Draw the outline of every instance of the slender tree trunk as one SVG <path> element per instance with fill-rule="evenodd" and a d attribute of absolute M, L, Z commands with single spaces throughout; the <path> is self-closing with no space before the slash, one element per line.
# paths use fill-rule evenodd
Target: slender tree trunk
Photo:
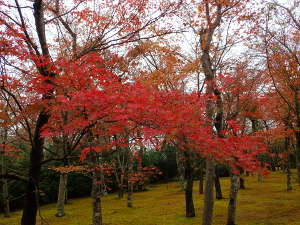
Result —
<path fill-rule="evenodd" d="M 118 185 L 118 190 L 117 195 L 118 193 L 118 198 L 120 199 L 124 198 L 124 177 L 123 173 L 124 175 L 124 170 L 121 170 L 120 178 L 116 169 L 115 174 L 116 181 Z M 120 166 L 120 167 L 124 165 L 121 165 L 119 162 Z"/>
<path fill-rule="evenodd" d="M 202 165 L 200 168 L 199 183 L 199 194 L 203 194 L 204 192 L 204 173 Z"/>
<path fill-rule="evenodd" d="M 291 138 L 287 137 L 285 139 L 285 148 L 287 152 L 288 155 L 287 156 L 286 169 L 287 181 L 286 185 L 287 183 L 287 191 L 289 191 L 293 189 L 292 186 L 291 178 L 290 161 L 290 154 L 289 150 L 290 144 L 290 139 Z"/>
<path fill-rule="evenodd" d="M 239 189 L 246 189 L 245 186 L 245 179 L 242 177 L 240 177 L 240 182 Z"/>
<path fill-rule="evenodd" d="M 297 178 L 298 184 L 300 187 L 300 156 L 296 155 L 296 162 L 297 174 Z"/>
<path fill-rule="evenodd" d="M 195 212 L 193 200 L 193 168 L 191 164 L 191 160 L 190 153 L 185 151 L 184 153 L 185 157 L 185 176 L 186 184 L 185 193 L 186 211 L 186 217 L 195 217 Z"/>
<path fill-rule="evenodd" d="M 287 162 L 287 169 L 286 167 L 287 171 L 286 170 L 287 174 L 287 191 L 289 191 L 293 189 L 291 179 L 291 175 L 290 164 L 291 163 Z"/>
<path fill-rule="evenodd" d="M 69 194 L 68 189 L 66 186 L 65 195 L 65 202 L 64 200 L 65 205 L 70 203 L 69 200 Z M 66 184 L 67 186 L 67 181 Z"/>
<path fill-rule="evenodd" d="M 124 197 L 124 176 L 122 173 L 120 177 L 120 182 L 118 194 L 119 199 L 125 198 Z"/>
<path fill-rule="evenodd" d="M 128 182 L 128 188 L 127 203 L 127 207 L 132 208 L 133 206 L 133 181 L 130 180 L 131 177 L 133 173 L 133 158 L 128 148 L 128 160 L 129 158 L 128 167 L 128 175 L 129 173 Z"/>
<path fill-rule="evenodd" d="M 258 182 L 261 182 L 262 184 L 263 180 L 263 176 L 260 172 L 258 175 Z"/>
<path fill-rule="evenodd" d="M 56 216 L 59 217 L 63 217 L 65 214 L 64 208 L 66 196 L 67 186 L 67 181 L 68 175 L 64 173 L 60 175 L 59 189 L 58 194 L 57 207 L 57 211 Z"/>
<path fill-rule="evenodd" d="M 127 203 L 127 207 L 132 208 L 133 206 L 133 182 L 129 181 L 128 184 L 128 188 Z"/>
<path fill-rule="evenodd" d="M 296 145 L 295 152 L 296 157 L 297 171 L 298 185 L 300 185 L 300 132 L 296 132 Z"/>
<path fill-rule="evenodd" d="M 206 114 L 208 119 L 207 124 L 213 132 L 214 128 L 214 115 L 217 108 L 216 105 L 217 103 L 221 107 L 221 93 L 217 90 L 217 86 L 215 82 L 216 72 L 216 68 L 213 66 L 210 55 L 210 50 L 213 38 L 214 33 L 216 28 L 220 25 L 222 16 L 222 3 L 216 3 L 215 8 L 217 15 L 214 19 L 214 25 L 207 29 L 201 29 L 200 34 L 200 40 L 202 53 L 201 56 L 201 63 L 204 75 L 205 75 L 206 93 L 209 97 L 206 101 Z M 202 225 L 211 225 L 213 217 L 214 197 L 214 179 L 215 169 L 214 160 L 208 157 L 206 160 L 206 175 L 204 195 L 204 203 L 202 221 Z M 210 8 L 210 2 L 205 2 L 206 8 Z M 213 96 L 217 97 L 218 101 L 217 102 L 211 98 Z M 209 13 L 207 12 L 208 18 L 209 23 L 211 19 Z M 220 114 L 217 115 L 220 116 Z"/>
<path fill-rule="evenodd" d="M 270 167 L 271 171 L 275 172 L 276 171 L 276 167 L 275 167 L 273 162 L 271 162 Z"/>
<path fill-rule="evenodd" d="M 124 188 L 122 183 L 120 186 L 119 184 L 118 197 L 119 199 L 123 199 L 124 197 Z"/>
<path fill-rule="evenodd" d="M 205 181 L 204 200 L 204 204 L 202 221 L 202 225 L 211 225 L 212 223 L 213 216 L 214 198 L 214 183 L 215 177 L 214 179 L 215 173 L 215 167 L 213 159 L 207 158 L 206 161 L 206 177 Z"/>
<path fill-rule="evenodd" d="M 230 195 L 229 199 L 228 210 L 227 225 L 236 225 L 236 213 L 237 197 L 239 186 L 239 177 L 236 175 L 232 175 L 231 178 L 231 182 Z"/>
<path fill-rule="evenodd" d="M 10 211 L 9 200 L 8 183 L 7 179 L 3 178 L 2 181 L 2 192 L 4 211 L 4 217 L 10 217 Z M 7 169 L 5 153 L 5 145 L 7 141 L 7 129 L 4 129 L 3 139 L 2 143 L 3 145 L 2 149 L 3 151 L 1 155 L 1 162 L 2 160 L 1 167 L 1 172 L 2 174 L 6 174 Z"/>
<path fill-rule="evenodd" d="M 296 115 L 296 126 L 294 130 L 297 130 L 295 131 L 296 143 L 295 152 L 296 158 L 297 176 L 298 180 L 298 184 L 300 187 L 300 107 L 299 94 L 299 90 L 296 90 L 294 94 L 294 100 Z"/>
<path fill-rule="evenodd" d="M 101 180 L 99 172 L 100 171 L 94 170 L 93 174 L 92 189 L 91 195 L 92 199 L 93 214 L 92 217 L 92 225 L 101 225 L 103 224 L 102 219 L 102 212 L 101 199 L 101 195 L 100 180 Z"/>
<path fill-rule="evenodd" d="M 118 193 L 118 198 L 121 199 L 124 197 L 124 176 L 125 172 L 124 165 L 121 163 L 120 156 L 118 155 L 118 161 L 117 161 L 119 165 L 120 169 L 121 167 L 120 177 L 117 170 L 115 170 L 115 175 L 116 181 L 118 185 L 118 190 L 117 195 Z M 119 152 L 116 154 L 121 154 Z"/>
<path fill-rule="evenodd" d="M 9 199 L 8 186 L 7 179 L 3 179 L 2 182 L 3 182 L 2 186 L 3 194 L 3 199 L 4 213 L 4 217 L 10 217 L 10 212 Z"/>
<path fill-rule="evenodd" d="M 9 199 L 8 184 L 7 179 L 3 178 L 2 181 L 2 191 L 3 191 L 2 195 L 3 199 L 4 213 L 4 217 L 10 217 L 10 212 Z M 2 174 L 5 174 L 6 172 L 6 160 L 4 155 L 2 155 Z"/>
<path fill-rule="evenodd" d="M 217 165 L 215 168 L 215 185 L 216 195 L 216 199 L 219 200 L 223 199 L 221 186 L 220 181 L 218 170 Z"/>

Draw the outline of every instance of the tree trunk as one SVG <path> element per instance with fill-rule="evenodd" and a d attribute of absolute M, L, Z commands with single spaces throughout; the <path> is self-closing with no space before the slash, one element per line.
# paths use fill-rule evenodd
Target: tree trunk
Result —
<path fill-rule="evenodd" d="M 203 194 L 204 192 L 204 173 L 202 165 L 200 168 L 199 183 L 199 194 Z"/>
<path fill-rule="evenodd" d="M 286 166 L 287 182 L 287 191 L 289 191 L 293 189 L 292 186 L 291 178 L 290 161 L 291 159 L 289 150 L 290 144 L 290 139 L 291 138 L 287 137 L 285 139 L 285 148 L 287 152 L 287 159 Z"/>
<path fill-rule="evenodd" d="M 133 206 L 133 186 L 134 184 L 132 180 L 130 180 L 131 177 L 133 173 L 133 155 L 132 157 L 131 153 L 129 149 L 127 150 L 128 152 L 128 157 L 129 155 L 128 160 L 129 158 L 128 167 L 128 188 L 127 203 L 127 207 L 132 208 Z"/>
<path fill-rule="evenodd" d="M 124 197 L 124 190 L 123 185 L 120 185 L 119 188 L 118 193 L 118 197 L 119 199 L 123 199 Z"/>
<path fill-rule="evenodd" d="M 65 214 L 64 208 L 66 196 L 67 186 L 67 181 L 68 175 L 66 174 L 61 174 L 60 176 L 59 189 L 58 194 L 57 207 L 57 211 L 56 216 L 59 217 L 63 217 Z"/>
<path fill-rule="evenodd" d="M 3 182 L 2 186 L 3 194 L 3 199 L 4 213 L 4 217 L 10 217 L 10 212 L 9 199 L 8 186 L 7 179 L 3 179 L 2 182 Z"/>
<path fill-rule="evenodd" d="M 276 167 L 275 167 L 274 163 L 271 162 L 270 167 L 271 171 L 275 172 L 276 171 Z"/>
<path fill-rule="evenodd" d="M 297 89 L 294 93 L 294 99 L 296 115 L 296 126 L 294 130 L 295 130 L 296 144 L 295 148 L 296 162 L 297 172 L 298 184 L 300 187 L 300 107 L 299 94 L 299 90 Z"/>
<path fill-rule="evenodd" d="M 127 203 L 127 207 L 132 208 L 133 206 L 133 182 L 129 181 L 128 184 L 128 188 Z"/>
<path fill-rule="evenodd" d="M 214 26 L 211 26 L 210 29 L 202 29 L 200 32 L 200 40 L 202 53 L 201 56 L 201 63 L 204 75 L 205 75 L 206 90 L 205 92 L 209 97 L 206 101 L 206 114 L 208 119 L 207 124 L 213 132 L 214 128 L 214 115 L 217 110 L 216 103 L 221 107 L 221 93 L 217 90 L 217 86 L 215 82 L 216 68 L 213 66 L 210 55 L 210 50 L 212 42 L 215 29 L 220 25 L 222 16 L 222 7 L 221 3 L 216 3 L 216 11 L 217 15 L 214 19 Z M 203 210 L 202 225 L 211 225 L 213 217 L 214 197 L 214 179 L 215 167 L 213 159 L 208 157 L 206 160 L 206 175 L 204 195 L 204 205 Z M 217 97 L 218 101 L 217 102 L 211 98 L 213 96 Z M 207 18 L 209 22 L 210 18 L 209 14 Z M 208 8 L 210 3 L 207 3 Z"/>
<path fill-rule="evenodd" d="M 39 188 L 38 187 L 40 176 L 41 166 L 38 165 L 39 162 L 41 162 L 42 152 L 35 149 L 31 151 L 31 160 L 29 174 L 29 178 L 26 189 L 24 206 L 23 213 L 21 221 L 21 225 L 34 225 L 36 224 L 36 220 L 37 212 L 39 204 L 38 193 Z"/>
<path fill-rule="evenodd" d="M 205 181 L 204 200 L 204 204 L 202 221 L 202 225 L 211 225 L 212 223 L 213 216 L 214 198 L 214 183 L 215 177 L 214 179 L 215 173 L 215 167 L 213 159 L 207 158 L 206 161 L 206 177 Z"/>
<path fill-rule="evenodd" d="M 103 224 L 102 220 L 102 216 L 101 197 L 101 192 L 100 183 L 101 177 L 100 179 L 99 171 L 95 170 L 93 173 L 92 190 L 91 194 L 92 200 L 93 213 L 92 218 L 92 225 L 101 225 Z"/>
<path fill-rule="evenodd" d="M 245 186 L 245 179 L 242 177 L 240 177 L 240 183 L 239 188 L 242 189 L 246 189 Z"/>
<path fill-rule="evenodd" d="M 3 178 L 2 181 L 2 191 L 3 191 L 2 195 L 3 199 L 3 203 L 4 209 L 3 208 L 4 216 L 5 217 L 10 217 L 10 211 L 9 200 L 8 183 L 7 179 Z M 3 139 L 2 143 L 3 145 L 2 149 L 3 151 L 1 155 L 1 162 L 2 160 L 1 167 L 1 174 L 6 174 L 7 169 L 5 153 L 5 146 L 7 139 L 7 131 L 8 130 L 4 129 Z"/>
<path fill-rule="evenodd" d="M 261 182 L 262 184 L 263 180 L 263 176 L 260 172 L 258 175 L 258 182 Z"/>
<path fill-rule="evenodd" d="M 30 153 L 30 160 L 28 178 L 24 202 L 24 207 L 21 221 L 21 225 L 36 225 L 36 217 L 39 204 L 39 200 L 38 196 L 40 176 L 42 159 L 43 159 L 43 152 L 44 138 L 40 137 L 41 130 L 42 126 L 48 122 L 49 116 L 45 112 L 41 112 L 39 116 L 37 121 L 33 140 L 33 144 L 32 149 Z"/>
<path fill-rule="evenodd" d="M 229 199 L 228 210 L 227 225 L 236 225 L 236 221 L 235 223 L 236 217 L 236 213 L 237 197 L 239 186 L 239 177 L 236 175 L 232 175 L 231 178 L 231 182 L 230 195 Z"/>
<path fill-rule="evenodd" d="M 300 185 L 300 132 L 296 132 L 296 146 L 295 150 L 297 151 L 295 151 L 297 167 L 297 171 L 298 185 Z"/>
<path fill-rule="evenodd" d="M 120 199 L 124 198 L 124 175 L 122 174 L 120 176 L 119 187 L 118 194 L 118 198 Z M 123 174 L 124 172 L 122 171 Z"/>
<path fill-rule="evenodd" d="M 191 160 L 190 153 L 185 151 L 184 153 L 185 157 L 185 174 L 184 172 L 186 184 L 185 193 L 186 211 L 186 217 L 195 217 L 195 212 L 193 200 L 193 168 L 191 164 Z"/>
<path fill-rule="evenodd" d="M 289 164 L 291 163 L 287 162 L 287 172 L 286 170 L 287 174 L 287 191 L 289 191 L 293 189 L 291 179 L 291 174 L 290 165 Z"/>
<path fill-rule="evenodd" d="M 37 211 L 39 203 L 38 194 L 38 186 L 40 178 L 40 174 L 41 168 L 40 164 L 42 157 L 42 150 L 40 149 L 33 149 L 30 155 L 30 161 L 29 178 L 26 189 L 24 207 L 21 222 L 22 225 L 35 225 L 36 223 L 36 219 Z"/>
<path fill-rule="evenodd" d="M 216 199 L 219 200 L 223 199 L 221 187 L 220 180 L 218 172 L 218 169 L 216 165 L 215 172 L 215 185 L 216 195 Z"/>
<path fill-rule="evenodd" d="M 24 207 L 21 221 L 21 225 L 35 225 L 37 212 L 39 205 L 39 201 L 38 196 L 41 167 L 43 156 L 44 138 L 40 136 L 43 126 L 48 123 L 50 116 L 43 108 L 40 112 L 37 118 L 31 143 L 30 161 L 29 164 L 28 180 L 26 190 L 24 201 Z M 46 59 L 51 59 L 50 53 L 48 48 L 45 31 L 44 12 L 44 1 L 40 0 L 35 0 L 33 6 L 33 14 L 35 22 L 36 32 L 38 36 L 43 58 L 42 62 Z M 50 77 L 55 77 L 55 73 L 49 71 L 49 65 L 36 65 L 37 69 L 41 75 L 45 78 Z M 50 90 L 46 93 L 42 95 L 43 99 L 51 99 L 53 96 L 53 90 Z"/>
<path fill-rule="evenodd" d="M 69 199 L 69 195 L 68 188 L 66 188 L 65 193 L 65 202 L 64 200 L 66 206 L 67 203 L 68 204 L 70 204 Z M 66 184 L 67 186 L 67 181 Z"/>
<path fill-rule="evenodd" d="M 2 181 L 2 189 L 3 193 L 2 195 L 3 199 L 4 213 L 4 217 L 10 217 L 10 210 L 9 201 L 8 184 L 7 179 L 3 178 Z M 2 165 L 2 174 L 5 174 L 6 172 L 6 165 L 4 155 L 2 155 L 3 159 L 2 160 L 3 164 Z"/>

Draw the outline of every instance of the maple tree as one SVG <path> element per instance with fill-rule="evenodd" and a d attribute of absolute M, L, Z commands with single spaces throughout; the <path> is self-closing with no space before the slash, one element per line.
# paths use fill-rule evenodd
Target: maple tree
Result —
<path fill-rule="evenodd" d="M 2 89 L 12 96 L 18 106 L 18 110 L 23 115 L 21 119 L 26 126 L 31 145 L 31 162 L 29 172 L 29 178 L 24 210 L 23 213 L 22 224 L 35 224 L 37 209 L 37 201 L 36 197 L 40 175 L 41 163 L 43 156 L 44 137 L 41 136 L 42 127 L 48 122 L 50 116 L 46 108 L 53 98 L 55 93 L 52 79 L 59 76 L 63 72 L 56 63 L 61 60 L 65 63 L 70 63 L 74 60 L 79 59 L 90 52 L 95 51 L 101 51 L 110 47 L 134 41 L 143 38 L 150 38 L 138 36 L 142 30 L 153 24 L 160 18 L 164 16 L 176 6 L 167 4 L 166 8 L 160 8 L 161 11 L 154 17 L 137 17 L 143 13 L 147 4 L 143 2 L 126 1 L 117 3 L 111 9 L 107 11 L 109 18 L 106 14 L 100 15 L 98 10 L 104 5 L 97 5 L 97 9 L 94 12 L 91 7 L 96 6 L 86 1 L 74 1 L 73 7 L 69 8 L 60 1 L 45 2 L 40 0 L 34 2 L 33 7 L 24 3 L 20 4 L 17 0 L 13 3 L 6 1 L 1 1 L 1 46 L 4 46 L 1 56 L 16 74 L 20 75 L 22 82 L 18 82 L 18 79 L 14 79 L 13 83 L 6 82 L 8 73 L 3 78 L 5 85 L 2 85 Z M 20 104 L 21 100 L 6 87 L 9 86 L 15 88 L 19 85 L 31 87 L 23 91 L 27 92 L 26 96 L 31 96 L 31 99 L 26 99 L 26 104 Z M 46 33 L 46 28 L 57 27 L 57 37 L 56 42 L 48 44 L 53 38 Z M 24 17 L 24 13 L 28 13 L 35 24 L 32 31 L 29 25 L 32 22 Z M 22 105 L 29 105 L 33 112 L 29 110 L 25 112 Z M 28 123 L 29 115 L 36 122 L 32 125 Z M 116 17 L 111 17 L 115 8 L 118 8 Z M 65 33 L 61 33 L 61 26 Z M 69 14 L 73 19 L 67 18 Z M 86 5 L 82 10 L 82 4 Z M 71 48 L 67 47 L 71 42 Z M 67 51 L 59 51 L 65 49 Z M 73 25 L 80 24 L 80 26 Z"/>
<path fill-rule="evenodd" d="M 186 216 L 194 216 L 192 198 L 192 188 L 193 184 L 191 158 L 206 158 L 206 188 L 203 224 L 208 225 L 212 223 L 213 204 L 214 165 L 217 161 L 231 165 L 233 175 L 238 174 L 241 170 L 254 171 L 261 167 L 256 156 L 266 149 L 259 137 L 243 134 L 235 118 L 225 119 L 224 115 L 226 104 L 222 101 L 223 91 L 217 81 L 219 64 L 212 64 L 211 53 L 215 31 L 221 24 L 221 20 L 236 14 L 240 10 L 244 9 L 244 4 L 239 1 L 205 1 L 193 2 L 193 12 L 198 21 L 191 21 L 190 26 L 199 28 L 200 54 L 195 60 L 185 60 L 176 47 L 172 48 L 164 47 L 162 41 L 157 44 L 153 41 L 142 41 L 172 33 L 168 26 L 158 29 L 151 27 L 168 15 L 172 15 L 182 5 L 182 1 L 164 2 L 159 6 L 153 6 L 146 1 L 121 1 L 107 2 L 73 1 L 71 7 L 62 1 L 34 1 L 33 7 L 26 4 L 22 5 L 16 0 L 13 5 L 7 1 L 0 1 L 1 10 L 0 24 L 1 46 L 4 46 L 0 56 L 10 68 L 1 77 L 1 90 L 10 97 L 13 104 L 12 110 L 19 126 L 23 127 L 26 132 L 25 136 L 31 148 L 26 197 L 21 225 L 36 225 L 39 183 L 41 166 L 50 160 L 43 160 L 45 140 L 56 140 L 62 145 L 63 157 L 59 160 L 66 160 L 66 152 L 81 150 L 80 159 L 89 164 L 92 175 L 93 225 L 102 224 L 101 199 L 101 185 L 105 168 L 110 168 L 101 160 L 104 154 L 110 155 L 116 149 L 124 148 L 128 155 L 128 206 L 132 206 L 132 192 L 134 182 L 143 182 L 142 167 L 138 166 L 138 173 L 133 170 L 133 160 L 134 152 L 129 149 L 141 146 L 152 146 L 159 150 L 163 143 L 176 146 L 178 151 L 184 155 L 185 177 L 188 182 L 186 196 Z M 198 92 L 187 92 L 181 82 L 188 76 L 196 72 L 200 74 L 200 67 L 205 77 L 205 93 L 201 93 L 198 81 Z M 140 63 L 139 56 L 150 63 L 160 65 L 149 71 L 133 70 L 125 65 L 127 60 L 132 60 L 131 67 Z M 31 21 L 26 19 L 24 14 L 27 9 L 35 23 L 33 29 L 29 25 Z M 124 51 L 123 59 L 117 50 Z M 133 47 L 133 41 L 140 44 Z M 150 79 L 145 79 L 144 75 L 149 75 Z M 55 34 L 49 35 L 52 28 Z M 157 56 L 150 55 L 157 51 Z M 139 76 L 131 76 L 134 72 Z"/>
<path fill-rule="evenodd" d="M 185 23 L 190 27 L 197 38 L 198 48 L 198 57 L 204 76 L 206 97 L 208 97 L 206 103 L 206 115 L 210 121 L 209 121 L 212 131 L 215 127 L 217 131 L 217 136 L 220 138 L 224 137 L 222 132 L 224 128 L 224 112 L 222 96 L 222 92 L 216 83 L 217 71 L 221 69 L 223 55 L 227 50 L 230 45 L 228 42 L 229 38 L 225 36 L 225 43 L 223 47 L 220 41 L 218 42 L 214 41 L 218 38 L 217 32 L 223 25 L 227 23 L 230 25 L 232 21 L 236 20 L 240 22 L 248 14 L 247 9 L 247 1 L 196 1 L 192 1 L 195 5 L 185 7 L 189 10 L 185 13 Z M 206 164 L 206 183 L 204 197 L 203 220 L 203 224 L 208 225 L 212 223 L 213 207 L 213 192 L 215 168 L 215 163 L 213 159 L 207 157 Z M 202 90 L 199 87 L 199 74 L 198 77 L 198 90 Z M 234 32 L 231 32 L 235 35 L 238 35 Z"/>
<path fill-rule="evenodd" d="M 281 4 L 275 0 L 266 5 L 265 14 L 262 20 L 264 25 L 256 24 L 256 33 L 260 32 L 257 36 L 258 41 L 255 43 L 254 48 L 265 56 L 265 60 L 262 60 L 265 66 L 265 77 L 267 77 L 269 86 L 266 98 L 269 105 L 269 113 L 265 117 L 266 120 L 274 119 L 277 130 L 291 130 L 294 132 L 280 132 L 288 134 L 281 137 L 295 140 L 295 153 L 297 164 L 298 181 L 300 180 L 299 173 L 299 102 L 299 39 L 300 26 L 297 13 L 296 13 L 299 9 L 299 5 L 297 1 L 293 1 L 288 4 Z"/>

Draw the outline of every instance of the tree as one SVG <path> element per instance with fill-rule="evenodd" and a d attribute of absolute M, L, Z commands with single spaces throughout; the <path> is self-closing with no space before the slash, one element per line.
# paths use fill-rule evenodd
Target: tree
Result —
<path fill-rule="evenodd" d="M 255 156 L 265 150 L 257 138 L 242 134 L 234 122 L 228 121 L 224 122 L 222 93 L 216 82 L 216 70 L 211 61 L 212 40 L 216 30 L 230 10 L 236 7 L 243 8 L 243 4 L 238 1 L 203 1 L 200 5 L 199 12 L 205 21 L 200 28 L 201 65 L 205 76 L 205 94 L 199 92 L 185 92 L 184 85 L 179 89 L 182 76 L 170 85 L 170 78 L 166 79 L 162 78 L 160 84 L 167 84 L 165 89 L 129 75 L 130 71 L 123 65 L 124 61 L 114 52 L 121 49 L 127 54 L 132 42 L 137 42 L 171 33 L 170 29 L 155 30 L 152 26 L 158 21 L 177 10 L 181 2 L 162 2 L 161 7 L 154 8 L 142 1 L 117 1 L 110 4 L 106 2 L 75 1 L 71 7 L 59 0 L 48 2 L 36 0 L 33 6 L 22 5 L 16 0 L 13 6 L 1 1 L 1 44 L 5 46 L 1 56 L 10 68 L 2 77 L 1 90 L 11 97 L 14 103 L 13 111 L 18 117 L 20 126 L 24 127 L 31 147 L 30 154 L 29 176 L 21 225 L 36 225 L 40 173 L 42 165 L 50 161 L 43 158 L 45 143 L 48 139 L 62 138 L 63 151 L 77 148 L 81 150 L 81 160 L 88 159 L 92 176 L 93 224 L 103 225 L 101 207 L 101 185 L 103 185 L 103 154 L 110 154 L 117 148 L 126 148 L 144 145 L 159 149 L 163 143 L 176 146 L 183 152 L 185 165 L 187 212 L 187 216 L 193 216 L 192 191 L 193 184 L 191 158 L 196 157 L 206 158 L 207 162 L 205 203 L 203 221 L 204 225 L 212 224 L 213 196 L 215 162 L 229 163 L 234 173 L 241 168 L 252 171 L 259 167 Z M 129 160 L 128 186 L 131 194 L 133 187 L 133 181 L 137 179 L 133 172 L 133 160 Z M 177 62 L 178 69 L 181 61 L 176 59 L 174 51 L 164 48 L 166 54 L 162 54 L 168 62 Z M 23 14 L 28 9 L 36 23 L 32 30 L 28 21 L 24 19 Z M 176 76 L 176 69 L 165 66 L 162 75 L 169 72 Z M 53 28 L 55 39 L 51 36 L 46 30 Z M 12 8 L 17 12 L 18 18 L 8 9 Z M 128 204 L 132 204 L 130 194 Z M 251 142 L 259 143 L 252 147 Z M 150 61 L 155 65 L 155 60 Z M 161 68 L 157 67 L 155 72 Z"/>
<path fill-rule="evenodd" d="M 266 74 L 270 80 L 273 88 L 269 90 L 270 97 L 280 101 L 279 105 L 281 114 L 282 115 L 275 120 L 280 123 L 287 126 L 294 131 L 294 135 L 296 142 L 295 154 L 297 159 L 297 167 L 298 181 L 300 181 L 299 152 L 300 141 L 299 127 L 300 123 L 299 90 L 299 39 L 300 25 L 298 21 L 298 16 L 295 12 L 299 9 L 299 5 L 297 1 L 294 1 L 287 5 L 281 5 L 276 0 L 267 5 L 266 11 L 266 15 L 264 19 L 265 23 L 265 27 L 258 25 L 258 29 L 261 31 L 260 42 L 262 47 L 260 50 L 265 56 Z M 280 30 L 280 32 L 275 32 L 275 30 Z"/>
<path fill-rule="evenodd" d="M 63 61 L 67 65 L 94 51 L 102 51 L 109 48 L 142 39 L 154 37 L 163 33 L 146 36 L 141 36 L 141 32 L 176 8 L 177 4 L 168 4 L 152 17 L 150 13 L 145 16 L 146 3 L 137 1 L 129 1 L 112 3 L 106 14 L 100 14 L 102 7 L 101 3 L 94 5 L 88 1 L 75 1 L 72 6 L 68 7 L 61 1 L 46 2 L 41 0 L 34 1 L 33 6 L 28 5 L 29 1 L 21 4 L 16 0 L 13 4 L 8 1 L 1 1 L 1 46 L 4 46 L 1 56 L 6 60 L 11 69 L 15 71 L 21 80 L 20 85 L 32 87 L 32 83 L 39 84 L 33 87 L 26 95 L 36 96 L 32 102 L 26 102 L 33 107 L 38 107 L 31 126 L 22 106 L 20 99 L 6 88 L 12 83 L 6 82 L 1 89 L 11 95 L 18 106 L 18 110 L 23 114 L 23 119 L 30 141 L 31 147 L 29 177 L 21 225 L 35 224 L 38 204 L 38 186 L 43 157 L 44 138 L 41 134 L 43 127 L 48 121 L 51 115 L 48 113 L 47 106 L 54 99 L 56 92 L 53 80 L 60 77 L 64 72 L 64 67 L 58 63 Z M 57 28 L 55 36 L 50 37 L 47 29 Z M 30 21 L 25 18 L 24 13 L 28 14 L 35 24 L 33 27 L 29 26 Z M 55 43 L 50 40 L 57 38 Z M 92 8 L 97 5 L 96 10 Z M 2 76 L 3 81 L 7 79 Z M 76 24 L 80 19 L 81 23 Z"/>

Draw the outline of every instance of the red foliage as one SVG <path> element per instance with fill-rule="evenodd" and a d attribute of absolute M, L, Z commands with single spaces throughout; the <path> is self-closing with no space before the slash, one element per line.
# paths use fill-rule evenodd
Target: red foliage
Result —
<path fill-rule="evenodd" d="M 212 157 L 219 161 L 227 162 L 234 168 L 243 168 L 249 171 L 253 171 L 259 167 L 256 156 L 266 150 L 262 142 L 258 137 L 240 135 L 239 128 L 233 121 L 227 121 L 228 129 L 223 131 L 225 138 L 219 138 L 211 128 L 205 114 L 205 101 L 207 96 L 194 93 L 183 93 L 179 91 L 164 91 L 145 86 L 136 82 L 122 80 L 102 66 L 96 66 L 104 60 L 98 54 L 90 54 L 75 62 L 58 61 L 55 65 L 65 72 L 60 76 L 52 80 L 57 94 L 47 109 L 52 113 L 48 124 L 44 129 L 43 136 L 53 136 L 61 134 L 69 134 L 90 129 L 94 136 L 111 136 L 115 135 L 124 136 L 125 132 L 129 132 L 136 144 L 142 142 L 154 145 L 158 148 L 163 141 L 178 145 L 181 150 L 195 151 L 202 157 Z M 113 140 L 100 146 L 87 147 L 82 150 L 81 159 L 83 160 L 90 151 L 99 152 L 111 149 L 115 146 L 124 146 L 126 141 L 120 138 L 117 142 Z M 40 87 L 40 79 L 31 79 L 32 87 L 37 89 L 38 93 L 48 91 L 47 86 Z M 62 112 L 68 113 L 68 123 L 63 123 Z M 142 137 L 137 135 L 138 130 L 142 133 Z"/>

